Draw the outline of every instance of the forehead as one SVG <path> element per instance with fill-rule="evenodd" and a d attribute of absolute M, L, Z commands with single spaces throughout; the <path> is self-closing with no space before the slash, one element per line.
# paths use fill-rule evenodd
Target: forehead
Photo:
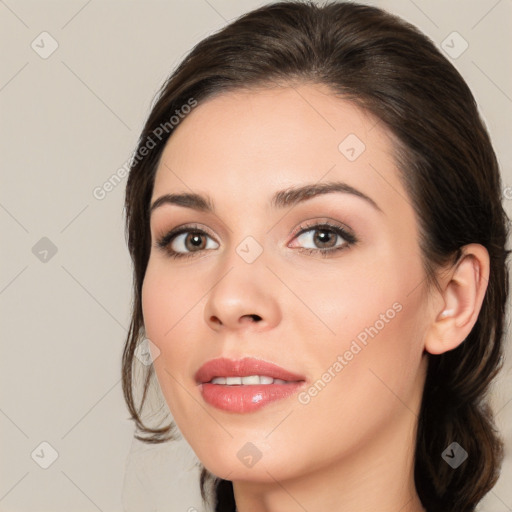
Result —
<path fill-rule="evenodd" d="M 203 192 L 222 202 L 238 202 L 243 206 L 270 197 L 275 190 L 306 183 L 341 180 L 375 198 L 382 208 L 396 206 L 397 199 L 405 196 L 394 161 L 392 137 L 377 119 L 348 101 L 337 96 L 325 85 L 307 85 L 228 92 L 209 99 L 195 107 L 178 125 L 166 144 L 157 170 L 152 199 L 168 192 Z M 405 210 L 411 206 L 405 201 Z"/>

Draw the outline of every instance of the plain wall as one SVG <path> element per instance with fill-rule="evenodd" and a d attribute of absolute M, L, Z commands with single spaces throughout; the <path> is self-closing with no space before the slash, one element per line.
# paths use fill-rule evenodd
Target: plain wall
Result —
<path fill-rule="evenodd" d="M 0 304 L 2 332 L 0 368 L 0 511 L 16 512 L 147 511 L 173 511 L 202 510 L 194 454 L 184 442 L 163 446 L 148 446 L 132 440 L 133 430 L 121 393 L 120 358 L 130 319 L 132 268 L 124 238 L 123 209 L 125 178 L 100 200 L 93 193 L 128 162 L 158 87 L 195 43 L 243 13 L 267 2 L 251 0 L 174 0 L 170 1 L 82 0 L 1 1 L 0 136 L 2 183 L 0 191 L 0 223 L 2 230 L 0 278 Z M 510 55 L 512 44 L 512 2 L 508 0 L 385 0 L 369 2 L 398 14 L 424 31 L 438 46 L 456 30 L 470 46 L 453 61 L 470 86 L 478 102 L 502 166 L 505 203 L 509 215 L 512 207 L 512 77 Z M 507 442 L 507 456 L 500 481 L 479 509 L 488 512 L 512 511 L 512 459 L 512 384 L 509 346 L 508 358 L 493 395 L 498 424 Z"/>

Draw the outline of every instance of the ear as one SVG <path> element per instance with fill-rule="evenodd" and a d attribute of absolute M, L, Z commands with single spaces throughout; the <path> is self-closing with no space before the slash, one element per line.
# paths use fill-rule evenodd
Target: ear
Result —
<path fill-rule="evenodd" d="M 438 306 L 434 313 L 434 318 L 427 330 L 425 338 L 425 350 L 432 354 L 440 354 L 455 349 L 466 339 L 477 320 L 487 288 L 489 276 L 489 256 L 487 250 L 481 244 L 470 244 L 462 247 L 462 255 L 456 265 L 448 271 L 441 284 L 442 291 L 440 303 L 442 307 Z"/>

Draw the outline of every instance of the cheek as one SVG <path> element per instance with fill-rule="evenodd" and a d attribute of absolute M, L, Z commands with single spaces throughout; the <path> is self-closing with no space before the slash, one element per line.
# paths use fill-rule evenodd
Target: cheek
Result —
<path fill-rule="evenodd" d="M 419 309 L 415 299 L 401 297 L 399 301 L 390 304 L 387 299 L 380 304 L 367 304 L 366 314 L 356 320 L 352 317 L 350 325 L 339 323 L 340 332 L 346 325 L 346 331 L 354 333 L 340 336 L 335 341 L 323 345 L 323 351 L 315 350 L 316 366 L 312 383 L 299 398 L 300 405 L 298 411 L 296 429 L 300 429 L 300 422 L 307 422 L 309 430 L 318 433 L 310 438 L 319 459 L 337 457 L 345 451 L 359 448 L 370 439 L 378 437 L 390 425 L 396 424 L 400 418 L 408 418 L 417 409 L 421 396 L 423 375 L 421 371 L 422 359 L 421 339 L 411 318 Z M 339 441 L 330 444 L 323 442 L 325 438 Z M 358 312 L 354 306 L 354 315 Z"/>
<path fill-rule="evenodd" d="M 190 329 L 192 316 L 197 314 L 197 310 L 193 307 L 199 307 L 198 302 L 203 294 L 200 290 L 195 288 L 194 280 L 181 283 L 176 273 L 170 272 L 168 267 L 150 261 L 143 282 L 141 298 L 146 337 L 158 348 L 159 353 L 153 364 L 158 382 L 168 406 L 173 413 L 185 410 L 186 400 L 184 404 L 180 385 L 176 382 L 183 382 L 183 375 L 186 374 L 193 354 L 193 345 L 183 341 L 192 339 L 193 333 Z"/>
<path fill-rule="evenodd" d="M 164 312 L 168 307 L 167 302 L 170 300 L 165 292 L 166 286 L 165 279 L 156 279 L 156 272 L 152 272 L 150 265 L 146 273 L 143 284 L 141 297 L 142 305 L 142 310 L 146 336 L 162 351 L 161 339 L 167 329 L 167 322 L 164 322 Z"/>
<path fill-rule="evenodd" d="M 324 273 L 318 272 L 313 279 L 296 279 L 295 283 L 301 283 L 295 289 L 300 297 L 304 297 L 312 315 L 311 329 L 316 329 L 317 335 L 327 342 L 336 342 L 339 348 L 359 335 L 364 342 L 365 331 L 375 325 L 379 332 L 393 320 L 404 301 L 405 295 L 404 290 L 409 288 L 391 261 L 376 261 L 374 256 L 367 257 L 359 253 L 345 260 L 343 265 Z"/>
<path fill-rule="evenodd" d="M 157 344 L 162 351 L 166 346 L 159 346 L 167 339 L 171 339 L 174 333 L 183 328 L 187 322 L 186 316 L 197 306 L 202 294 L 200 289 L 196 289 L 195 280 L 184 280 L 184 279 L 164 265 L 150 261 L 144 279 L 141 296 L 144 321 L 147 337 Z"/>
<path fill-rule="evenodd" d="M 159 350 L 159 355 L 154 361 L 154 367 L 161 386 L 167 398 L 171 395 L 165 389 L 175 381 L 170 376 L 177 374 L 177 369 L 185 370 L 190 359 L 193 348 L 190 344 L 183 341 L 193 339 L 194 333 L 190 331 L 191 325 L 190 318 L 197 314 L 200 300 L 202 293 L 192 282 L 183 283 L 173 274 L 168 269 L 156 264 L 149 264 L 143 284 L 141 298 L 146 338 L 150 339 Z M 193 321 L 192 325 L 198 325 Z"/>
<path fill-rule="evenodd" d="M 315 323 L 317 340 L 320 331 L 323 350 L 310 346 L 310 350 L 317 362 L 315 373 L 329 370 L 342 378 L 336 378 L 341 391 L 351 389 L 353 395 L 364 394 L 368 400 L 377 389 L 386 390 L 386 385 L 395 392 L 409 395 L 415 386 L 415 378 L 423 355 L 424 305 L 420 284 L 423 277 L 421 262 L 414 258 L 404 262 L 397 252 L 383 250 L 379 252 L 388 256 L 377 261 L 372 254 L 358 254 L 358 264 L 347 265 L 351 272 L 333 273 L 330 279 L 321 279 L 321 286 L 314 287 L 305 283 L 302 293 L 308 297 L 308 303 L 312 305 L 324 324 Z M 342 361 L 333 368 L 340 355 Z"/>

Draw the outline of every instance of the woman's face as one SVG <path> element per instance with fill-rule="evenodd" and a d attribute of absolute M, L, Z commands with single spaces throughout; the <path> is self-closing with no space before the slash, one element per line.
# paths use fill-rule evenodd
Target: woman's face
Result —
<path fill-rule="evenodd" d="M 232 480 L 270 481 L 291 478 L 351 460 L 363 453 L 369 459 L 394 443 L 398 450 L 410 450 L 426 369 L 423 341 L 426 325 L 425 279 L 418 242 L 418 223 L 391 155 L 391 143 L 384 126 L 323 86 L 304 85 L 300 87 L 226 93 L 199 105 L 181 123 L 167 143 L 157 170 L 151 204 L 166 194 L 197 194 L 208 198 L 214 211 L 197 208 L 192 201 L 163 202 L 151 212 L 152 249 L 143 285 L 143 312 L 147 336 L 152 342 L 156 375 L 175 422 L 203 464 L 214 474 Z M 220 357 L 236 360 L 248 357 L 269 362 L 291 372 L 296 383 L 253 384 L 254 379 L 238 385 L 197 382 L 197 372 L 206 362 Z M 238 367 L 242 375 L 276 376 L 267 367 Z M 198 377 L 236 377 L 236 364 L 232 371 L 215 369 Z M 169 238 L 165 248 L 156 244 L 171 231 L 187 226 L 188 231 Z M 305 187 L 320 187 L 318 193 L 283 193 Z M 339 183 L 338 189 L 322 193 L 322 185 Z"/>

